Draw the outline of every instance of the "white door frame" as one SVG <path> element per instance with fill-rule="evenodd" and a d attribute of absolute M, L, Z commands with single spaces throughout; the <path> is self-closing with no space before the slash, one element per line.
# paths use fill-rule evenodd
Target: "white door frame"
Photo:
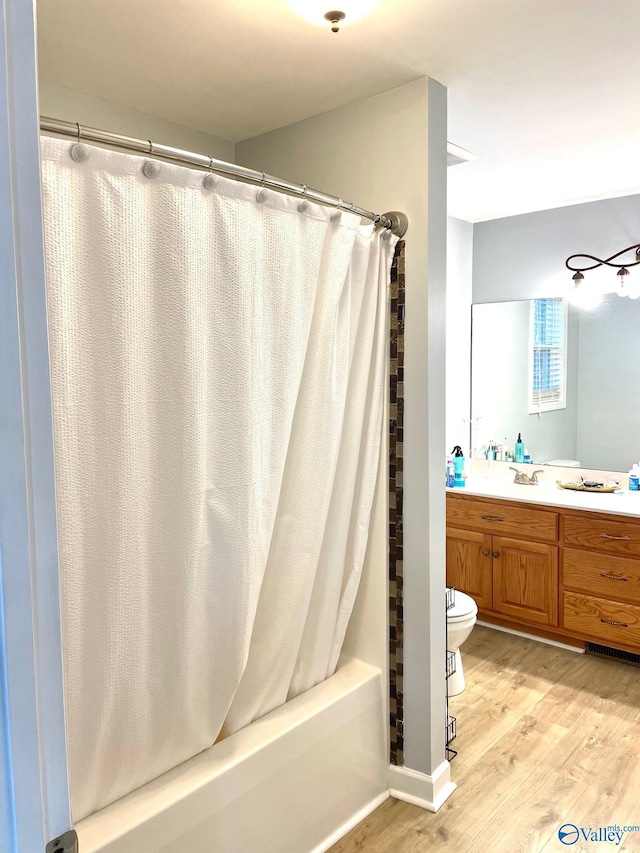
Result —
<path fill-rule="evenodd" d="M 41 197 L 35 27 L 35 3 L 31 0 L 0 0 L 0 726 L 0 778 L 0 850 L 21 853 L 41 853 L 50 841 L 71 829 L 65 735 L 53 448 Z"/>

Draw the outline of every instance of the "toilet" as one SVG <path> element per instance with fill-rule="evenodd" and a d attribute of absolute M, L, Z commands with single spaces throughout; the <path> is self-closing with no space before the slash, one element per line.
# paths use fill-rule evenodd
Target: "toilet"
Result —
<path fill-rule="evenodd" d="M 465 688 L 465 682 L 460 652 L 460 647 L 466 640 L 470 634 L 476 622 L 478 608 L 475 602 L 468 594 L 455 590 L 455 605 L 447 611 L 448 650 L 455 653 L 455 673 L 450 676 L 448 684 L 450 696 L 455 696 L 463 692 Z"/>

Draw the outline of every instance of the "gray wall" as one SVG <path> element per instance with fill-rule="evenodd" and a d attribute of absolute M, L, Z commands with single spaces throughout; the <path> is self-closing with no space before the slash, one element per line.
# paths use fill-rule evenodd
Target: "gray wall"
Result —
<path fill-rule="evenodd" d="M 615 198 L 478 223 L 474 225 L 473 268 L 473 303 L 517 300 L 566 295 L 571 284 L 571 274 L 564 266 L 566 258 L 573 253 L 585 252 L 604 258 L 640 240 L 640 195 Z M 604 275 L 615 279 L 615 272 L 608 270 Z M 595 280 L 595 273 L 589 273 L 590 280 Z"/>
<path fill-rule="evenodd" d="M 136 137 L 206 155 L 229 162 L 234 162 L 234 144 L 226 140 L 177 124 L 160 119 L 41 80 L 39 88 L 40 114 L 50 117 L 91 126 L 121 134 Z"/>

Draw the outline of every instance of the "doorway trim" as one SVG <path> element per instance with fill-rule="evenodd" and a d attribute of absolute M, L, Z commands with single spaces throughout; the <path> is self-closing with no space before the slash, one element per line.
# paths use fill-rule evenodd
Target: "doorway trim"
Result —
<path fill-rule="evenodd" d="M 47 842 L 71 829 L 65 734 L 53 448 L 40 173 L 35 14 L 34 0 L 0 0 L 0 679 L 1 760 L 0 773 L 0 848 L 10 851 L 44 851 Z"/>

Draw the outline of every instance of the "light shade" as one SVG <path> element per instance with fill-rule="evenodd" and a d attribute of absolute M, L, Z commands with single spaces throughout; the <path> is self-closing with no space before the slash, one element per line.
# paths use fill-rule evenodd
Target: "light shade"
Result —
<path fill-rule="evenodd" d="M 310 23 L 326 27 L 330 26 L 325 16 L 328 12 L 335 11 L 344 12 L 345 18 L 340 23 L 341 27 L 350 24 L 366 15 L 378 5 L 379 0 L 287 0 L 289 6 L 295 12 Z"/>

